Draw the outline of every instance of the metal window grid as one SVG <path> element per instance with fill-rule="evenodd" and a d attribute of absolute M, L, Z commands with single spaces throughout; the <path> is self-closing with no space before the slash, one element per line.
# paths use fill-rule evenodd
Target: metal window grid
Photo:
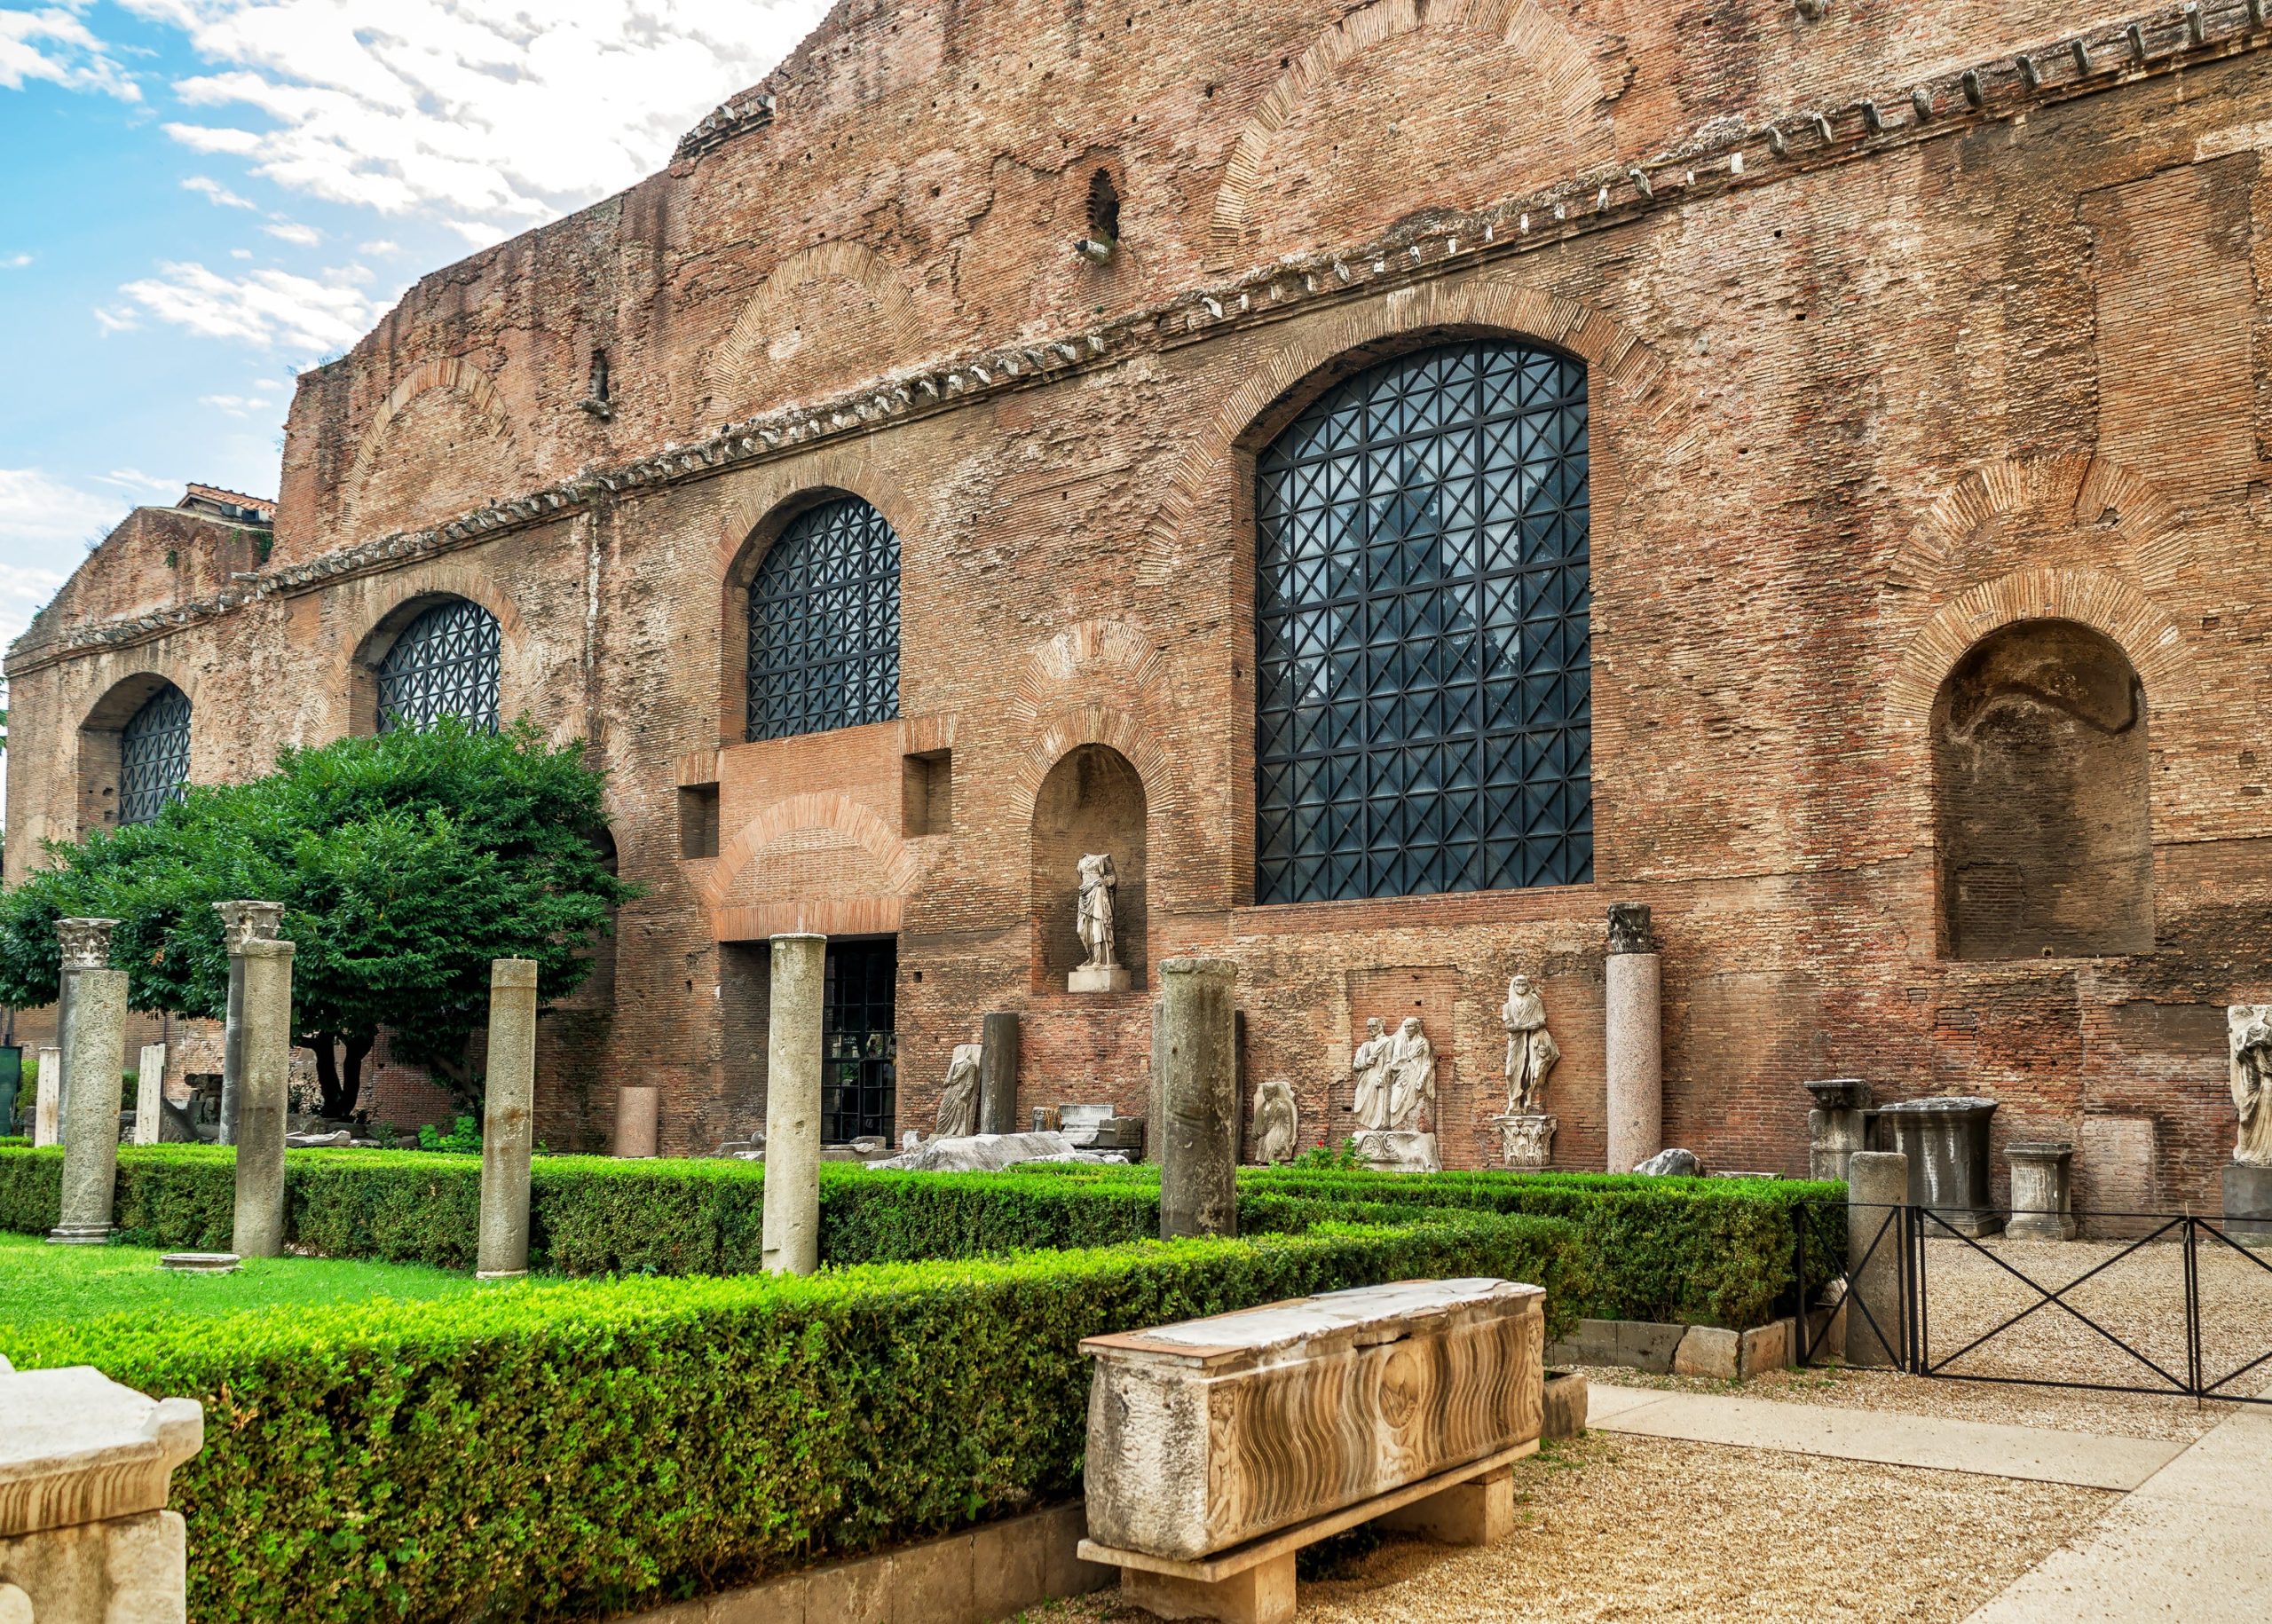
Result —
<path fill-rule="evenodd" d="M 191 703 L 181 690 L 168 682 L 141 706 L 122 729 L 118 820 L 121 824 L 142 824 L 154 820 L 166 805 L 181 798 L 188 777 L 191 718 Z"/>
<path fill-rule="evenodd" d="M 1403 356 L 1346 379 L 1310 406 L 1258 458 L 1257 901 L 1270 903 L 1577 883 L 1591 879 L 1587 379 L 1583 362 L 1549 351 L 1503 342 L 1465 342 Z"/>
<path fill-rule="evenodd" d="M 822 1115 L 824 1143 L 842 1144 L 862 1136 L 878 1136 L 889 1144 L 894 1139 L 895 1122 L 895 1013 L 896 942 L 888 940 L 829 942 L 824 956 Z"/>
<path fill-rule="evenodd" d="M 747 739 L 776 738 L 894 720 L 899 715 L 900 542 L 883 516 L 865 501 L 849 498 L 828 501 L 797 516 L 767 550 L 750 587 L 747 673 Z"/>
<path fill-rule="evenodd" d="M 385 656 L 377 674 L 379 731 L 426 728 L 443 716 L 455 716 L 477 729 L 494 731 L 499 723 L 501 637 L 498 620 L 480 606 L 464 599 L 454 599 L 423 611 L 406 627 Z"/>

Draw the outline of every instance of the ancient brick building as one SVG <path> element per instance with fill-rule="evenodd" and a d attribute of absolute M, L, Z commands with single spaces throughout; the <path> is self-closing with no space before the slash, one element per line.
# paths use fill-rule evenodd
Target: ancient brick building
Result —
<path fill-rule="evenodd" d="M 878 1122 L 927 1127 L 950 1050 L 997 1008 L 1023 1016 L 1021 1105 L 1143 1098 L 1158 962 L 1198 950 L 1237 962 L 1248 1077 L 1292 1080 L 1307 1143 L 1346 1131 L 1351 1048 L 1369 1016 L 1419 1013 L 1443 1060 L 1439 1111 L 1449 1161 L 1493 1156 L 1508 974 L 1536 978 L 1565 1055 L 1548 1088 L 1561 1166 L 1602 1163 L 1605 908 L 1647 903 L 1663 950 L 1665 1136 L 1721 1166 L 1802 1169 L 1807 1077 L 1864 1076 L 1881 1095 L 1992 1093 L 2002 1134 L 2074 1138 L 2084 1202 L 2211 1202 L 2230 1133 L 2221 1005 L 2272 997 L 2272 755 L 2261 740 L 2272 530 L 2272 59 L 2260 0 L 2154 9 L 2031 0 L 1734 0 L 1700 8 L 1553 0 L 939 6 L 849 0 L 778 72 L 689 134 L 669 168 L 622 195 L 426 277 L 350 355 L 299 380 L 270 553 L 251 563 L 225 524 L 174 543 L 129 526 L 96 554 L 12 651 L 12 854 L 111 813 L 120 729 L 162 681 L 187 698 L 191 780 L 254 773 L 280 745 L 377 727 L 385 692 L 465 694 L 464 676 L 606 764 L 621 871 L 648 889 L 624 914 L 611 973 L 548 1021 L 542 1134 L 556 1146 L 603 1139 L 619 1083 L 659 1084 L 666 1148 L 705 1149 L 761 1122 L 767 934 L 801 925 L 837 938 L 845 1024 L 895 1034 L 898 1092 L 859 1103 Z M 1072 995 L 1074 859 L 1115 854 L 1129 991 Z M 378 1112 L 412 1118 L 415 1098 L 387 1072 Z"/>

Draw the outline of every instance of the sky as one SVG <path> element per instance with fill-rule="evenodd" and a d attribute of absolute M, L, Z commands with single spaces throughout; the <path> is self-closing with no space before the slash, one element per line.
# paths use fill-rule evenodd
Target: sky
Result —
<path fill-rule="evenodd" d="M 350 348 L 422 273 L 618 191 L 665 165 L 678 138 L 714 106 L 758 82 L 825 12 L 824 0 L 181 0 L 0 3 L 0 647 L 14 637 L 103 534 L 135 504 L 175 501 L 191 480 L 272 498 L 295 372 Z"/>

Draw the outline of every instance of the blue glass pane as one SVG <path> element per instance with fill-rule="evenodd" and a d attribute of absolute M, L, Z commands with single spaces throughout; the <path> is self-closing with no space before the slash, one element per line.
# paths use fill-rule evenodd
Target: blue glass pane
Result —
<path fill-rule="evenodd" d="M 753 741 L 894 720 L 899 715 L 900 548 L 897 536 L 877 509 L 856 499 L 840 499 L 809 510 L 793 520 L 767 551 L 750 588 L 746 737 Z"/>
<path fill-rule="evenodd" d="M 1404 356 L 1350 378 L 1314 402 L 1258 457 L 1258 901 L 1267 903 L 1582 882 L 1591 876 L 1586 374 L 1582 361 L 1526 345 L 1476 341 Z"/>
<path fill-rule="evenodd" d="M 454 716 L 477 729 L 494 731 L 499 723 L 501 641 L 498 621 L 484 609 L 469 601 L 453 598 L 422 612 L 406 627 L 386 655 L 376 674 L 379 731 L 429 727 L 442 716 Z"/>
<path fill-rule="evenodd" d="M 187 780 L 191 717 L 191 704 L 182 691 L 168 682 L 148 699 L 128 721 L 121 734 L 121 772 L 118 823 L 125 824 L 150 822 L 168 803 L 179 799 Z"/>

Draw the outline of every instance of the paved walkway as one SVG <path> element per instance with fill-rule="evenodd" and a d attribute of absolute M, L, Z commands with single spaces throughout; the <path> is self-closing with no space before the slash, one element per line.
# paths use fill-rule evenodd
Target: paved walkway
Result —
<path fill-rule="evenodd" d="M 1965 1624 L 2144 1624 L 2150 1620 L 2185 1620 L 2187 1624 L 2260 1624 L 2272 1615 L 2272 1409 L 2245 1407 L 2215 1428 L 2111 1509 L 2092 1534 L 2055 1553 L 1968 1618 Z"/>
<path fill-rule="evenodd" d="M 1865 1411 L 1729 1396 L 1596 1385 L 1590 1389 L 1588 1425 L 1603 1431 L 2127 1492 L 2141 1488 L 2186 1449 L 2182 1442 L 2065 1432 L 1884 1411 Z"/>
<path fill-rule="evenodd" d="M 1965 1620 L 1969 1624 L 2266 1624 L 2272 1609 L 2272 1408 L 2242 1407 L 2194 1443 L 2083 1434 L 1881 1411 L 1849 1410 L 1734 1397 L 1594 1384 L 1590 1394 L 1588 1425 L 1599 1431 L 2093 1487 L 2123 1494 L 2092 1532 L 2051 1555 Z"/>

